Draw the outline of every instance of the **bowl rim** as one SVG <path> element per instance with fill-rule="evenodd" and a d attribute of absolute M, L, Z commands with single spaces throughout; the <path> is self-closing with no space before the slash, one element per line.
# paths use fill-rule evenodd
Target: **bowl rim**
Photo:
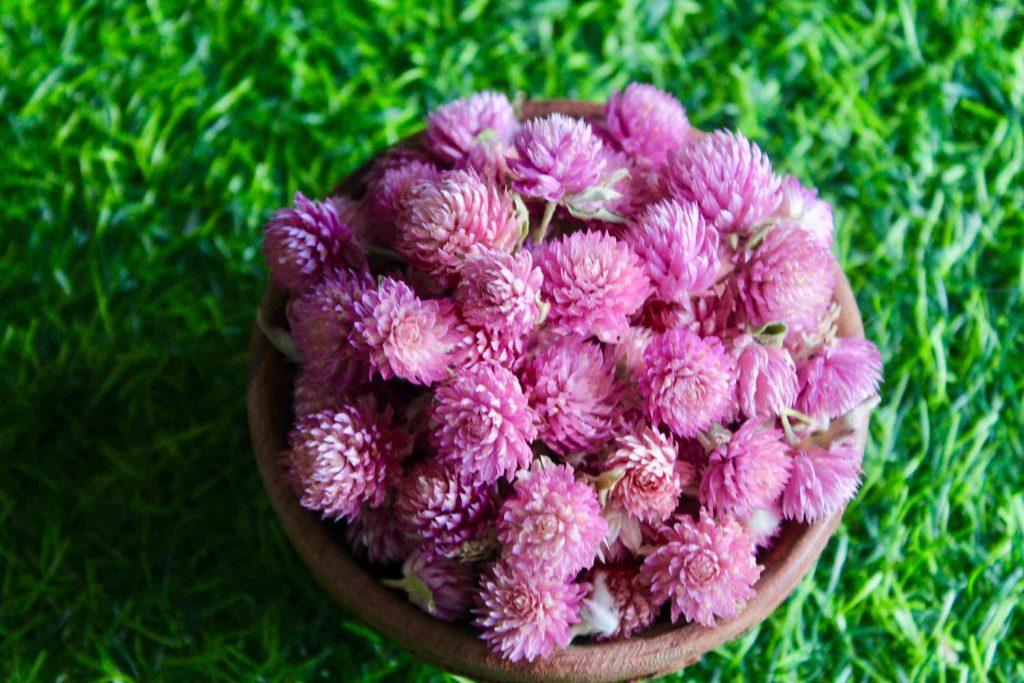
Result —
<path fill-rule="evenodd" d="M 251 336 L 247 399 L 250 433 L 260 475 L 274 510 L 294 548 L 320 584 L 346 612 L 421 659 L 450 672 L 484 680 L 507 681 L 585 681 L 593 683 L 645 677 L 676 671 L 698 661 L 703 654 L 739 637 L 765 620 L 792 592 L 814 565 L 842 518 L 842 510 L 811 525 L 788 523 L 773 548 L 760 560 L 765 568 L 755 586 L 756 594 L 739 616 L 708 627 L 690 623 L 660 625 L 627 639 L 600 643 L 580 643 L 533 662 L 508 662 L 488 650 L 485 643 L 466 625 L 441 622 L 418 609 L 395 591 L 380 584 L 351 554 L 334 524 L 322 521 L 316 514 L 301 507 L 280 473 L 278 456 L 286 447 L 286 434 L 292 420 L 291 399 L 295 370 L 255 324 Z M 841 309 L 837 327 L 841 337 L 865 337 L 859 310 L 846 276 L 838 269 L 834 299 Z M 566 100 L 538 100 L 523 103 L 523 120 L 557 112 L 597 119 L 603 114 L 602 104 Z M 259 311 L 269 323 L 283 326 L 286 294 L 271 282 L 264 291 Z M 869 411 L 862 411 L 854 422 L 853 447 L 862 456 L 866 445 Z M 369 165 L 364 165 L 336 187 L 334 193 L 358 191 Z M 402 141 L 397 145 L 417 145 L 418 134 Z"/>

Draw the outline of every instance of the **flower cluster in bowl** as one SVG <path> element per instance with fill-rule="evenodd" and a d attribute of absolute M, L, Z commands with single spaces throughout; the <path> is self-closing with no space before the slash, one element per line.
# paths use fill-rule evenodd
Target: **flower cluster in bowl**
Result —
<path fill-rule="evenodd" d="M 875 398 L 881 376 L 881 357 L 871 341 L 837 336 L 832 209 L 795 177 L 778 175 L 760 148 L 737 132 L 694 130 L 676 98 L 650 85 L 634 84 L 610 97 L 600 118 L 589 120 L 554 114 L 520 123 L 515 106 L 502 94 L 482 93 L 444 105 L 429 115 L 423 135 L 376 160 L 359 195 L 312 201 L 297 194 L 294 206 L 277 212 L 265 228 L 263 251 L 275 282 L 287 291 L 290 334 L 273 335 L 300 363 L 294 394 L 295 423 L 281 461 L 302 505 L 344 525 L 354 553 L 394 574 L 383 580 L 438 619 L 471 621 L 491 648 L 512 661 L 546 656 L 575 637 L 626 638 L 649 627 L 661 614 L 709 626 L 737 615 L 753 595 L 762 567 L 758 561 L 785 521 L 810 522 L 838 513 L 860 484 L 861 458 L 851 439 L 852 414 Z"/>

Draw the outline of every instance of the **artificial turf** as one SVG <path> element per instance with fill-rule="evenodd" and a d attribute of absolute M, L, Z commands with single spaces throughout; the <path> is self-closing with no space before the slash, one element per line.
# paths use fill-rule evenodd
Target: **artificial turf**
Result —
<path fill-rule="evenodd" d="M 869 333 L 885 355 L 886 380 L 871 431 L 864 486 L 816 569 L 767 623 L 686 671 L 697 679 L 1024 680 L 1024 479 L 1021 438 L 1024 157 L 1024 20 L 1016 3 L 756 2 L 488 2 L 221 0 L 0 0 L 0 582 L 0 675 L 6 680 L 420 680 L 444 678 L 344 616 L 331 604 L 292 551 L 266 501 L 251 456 L 244 411 L 248 332 L 266 275 L 258 250 L 260 224 L 296 190 L 319 194 L 379 149 L 418 127 L 428 107 L 481 88 L 598 100 L 636 78 L 676 92 L 700 127 L 735 126 L 756 139 L 779 167 L 817 185 L 836 208 L 838 253 L 854 287 Z"/>

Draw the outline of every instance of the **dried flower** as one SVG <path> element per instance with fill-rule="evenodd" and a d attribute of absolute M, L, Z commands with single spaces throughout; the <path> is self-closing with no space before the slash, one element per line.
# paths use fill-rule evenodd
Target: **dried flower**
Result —
<path fill-rule="evenodd" d="M 661 165 L 667 156 L 688 142 L 691 134 L 689 122 L 682 106 L 675 97 L 649 84 L 631 83 L 625 90 L 612 94 L 605 106 L 605 117 L 608 130 L 615 142 L 629 155 L 645 166 L 653 168 Z"/>
<path fill-rule="evenodd" d="M 712 451 L 701 481 L 700 493 L 701 501 L 711 511 L 720 514 L 728 513 L 742 518 L 751 513 L 753 509 L 770 506 L 781 494 L 788 480 L 792 462 L 780 431 L 758 420 L 749 420 L 740 426 L 727 442 L 717 447 Z"/>
<path fill-rule="evenodd" d="M 439 179 L 441 172 L 434 164 L 414 157 L 401 163 L 396 162 L 385 166 L 368 180 L 367 192 L 366 196 L 369 214 L 377 221 L 389 225 L 395 223 L 405 204 L 412 187 L 423 182 L 435 182 Z"/>
<path fill-rule="evenodd" d="M 793 175 L 787 175 L 781 181 L 781 201 L 775 214 L 785 221 L 791 221 L 817 240 L 827 249 L 831 249 L 834 238 L 833 210 L 829 203 L 819 198 L 817 190 L 805 187 Z"/>
<path fill-rule="evenodd" d="M 654 336 L 654 332 L 649 328 L 641 326 L 631 326 L 619 343 L 612 347 L 612 358 L 615 364 L 617 376 L 634 379 L 642 372 L 644 365 L 644 355 L 647 347 Z"/>
<path fill-rule="evenodd" d="M 429 115 L 423 141 L 428 150 L 444 162 L 455 164 L 468 156 L 474 148 L 508 144 L 511 140 L 517 125 L 517 119 L 511 103 L 503 93 L 481 92 L 466 98 L 453 101 L 441 106 Z"/>
<path fill-rule="evenodd" d="M 540 198 L 550 202 L 560 202 L 565 196 L 581 192 L 599 183 L 605 175 L 605 156 L 602 142 L 594 133 L 590 125 L 584 121 L 559 114 L 552 115 L 522 123 L 513 140 L 515 155 L 508 160 L 513 189 L 526 196 Z"/>
<path fill-rule="evenodd" d="M 849 442 L 836 442 L 827 450 L 813 444 L 796 451 L 793 459 L 792 474 L 782 497 L 782 512 L 786 518 L 807 523 L 836 514 L 852 499 L 858 487 L 861 470 L 860 456 Z"/>
<path fill-rule="evenodd" d="M 414 552 L 403 564 L 403 578 L 399 580 L 383 580 L 385 585 L 405 591 L 410 601 L 425 612 L 438 619 L 445 621 L 455 621 L 468 614 L 473 604 L 472 588 L 476 579 L 476 572 L 472 564 L 457 562 L 443 558 L 431 557 L 419 552 Z"/>
<path fill-rule="evenodd" d="M 619 438 L 605 465 L 606 471 L 621 471 L 622 477 L 611 491 L 611 499 L 640 521 L 650 523 L 660 523 L 669 517 L 676 507 L 684 485 L 693 479 L 694 471 L 688 464 L 677 460 L 678 448 L 673 438 L 650 426 L 645 427 Z"/>
<path fill-rule="evenodd" d="M 349 523 L 345 531 L 346 538 L 356 555 L 365 559 L 372 564 L 389 564 L 400 561 L 409 555 L 410 544 L 405 532 L 398 523 L 390 503 L 386 501 L 379 507 L 364 507 Z"/>
<path fill-rule="evenodd" d="M 773 418 L 794 405 L 798 388 L 796 366 L 789 352 L 782 347 L 766 346 L 759 343 L 750 335 L 744 334 L 734 339 L 732 352 L 737 368 L 737 396 L 740 412 L 747 417 Z"/>
<path fill-rule="evenodd" d="M 838 338 L 820 347 L 818 352 L 799 368 L 798 376 L 801 389 L 796 403 L 799 410 L 820 421 L 833 419 L 850 411 L 858 405 L 877 394 L 882 377 L 882 362 L 877 347 L 868 340 L 856 338 Z"/>
<path fill-rule="evenodd" d="M 755 509 L 743 518 L 742 522 L 752 540 L 757 548 L 763 548 L 768 547 L 781 530 L 783 516 L 780 504 L 776 502 L 769 506 Z"/>
<path fill-rule="evenodd" d="M 594 587 L 590 599 L 610 600 L 609 611 L 613 611 L 617 617 L 616 628 L 609 633 L 598 636 L 598 640 L 606 640 L 616 638 L 627 638 L 634 634 L 647 629 L 657 617 L 658 609 L 650 590 L 650 586 L 641 579 L 638 566 L 630 562 L 597 567 L 588 575 L 588 582 Z"/>
<path fill-rule="evenodd" d="M 491 249 L 475 247 L 469 254 L 462 267 L 462 276 L 455 295 L 465 321 L 474 327 L 507 333 L 519 339 L 532 330 L 540 314 L 537 302 L 543 277 L 539 268 L 534 267 L 532 255 L 526 250 L 513 255 Z"/>

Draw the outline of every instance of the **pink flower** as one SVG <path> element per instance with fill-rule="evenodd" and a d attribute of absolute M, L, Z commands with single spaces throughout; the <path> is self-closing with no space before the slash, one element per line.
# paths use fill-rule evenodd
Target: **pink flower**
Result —
<path fill-rule="evenodd" d="M 539 316 L 538 300 L 542 279 L 541 269 L 534 267 L 531 252 L 521 251 L 515 256 L 495 250 L 476 246 L 469 254 L 462 268 L 462 276 L 455 294 L 455 299 L 460 307 L 464 320 L 472 326 L 507 333 L 520 339 L 532 330 Z"/>
<path fill-rule="evenodd" d="M 461 474 L 456 465 L 430 460 L 414 466 L 402 478 L 395 492 L 394 511 L 402 526 L 417 543 L 421 551 L 429 556 L 451 557 L 457 554 L 463 544 L 477 538 L 486 525 L 492 521 L 496 510 L 493 489 L 490 485 L 475 482 Z"/>
<path fill-rule="evenodd" d="M 829 203 L 819 198 L 817 190 L 803 186 L 793 175 L 787 175 L 781 181 L 781 201 L 776 213 L 780 218 L 794 223 L 821 243 L 826 249 L 831 249 L 834 238 L 833 210 Z"/>
<path fill-rule="evenodd" d="M 447 285 L 453 285 L 457 279 L 462 262 L 473 246 L 478 245 L 508 252 L 512 250 L 521 235 L 521 228 L 515 214 L 513 200 L 507 192 L 481 179 L 473 172 L 456 170 L 441 173 L 436 181 L 421 181 L 409 187 L 404 208 L 396 220 L 400 235 L 397 248 L 410 264 L 439 278 Z"/>
<path fill-rule="evenodd" d="M 353 519 L 364 506 L 375 507 L 383 503 L 388 486 L 401 474 L 400 462 L 411 450 L 411 441 L 407 435 L 392 426 L 392 412 L 390 406 L 378 414 L 372 399 L 362 399 L 354 403 L 337 402 L 334 407 L 300 417 L 288 438 L 290 449 L 284 457 L 287 473 L 303 507 L 321 512 L 326 519 Z"/>
<path fill-rule="evenodd" d="M 523 385 L 530 404 L 535 409 L 540 421 L 540 437 L 552 450 L 561 455 L 592 452 L 611 438 L 615 430 L 621 411 L 618 404 L 623 392 L 623 386 L 616 381 L 614 365 L 597 344 L 575 340 L 566 340 L 537 352 L 527 363 L 522 374 Z"/>
<path fill-rule="evenodd" d="M 517 120 L 512 105 L 504 94 L 492 92 L 479 92 L 467 98 L 453 101 L 441 106 L 429 115 L 423 141 L 428 150 L 444 162 L 453 164 L 465 158 L 474 147 L 482 146 L 503 145 L 510 142 L 517 126 Z"/>
<path fill-rule="evenodd" d="M 514 137 L 515 155 L 508 160 L 513 189 L 528 197 L 541 198 L 550 202 L 559 202 L 567 195 L 578 193 L 595 185 L 603 178 L 605 171 L 605 156 L 602 142 L 585 121 L 556 113 L 546 117 L 528 121 L 522 124 Z"/>
<path fill-rule="evenodd" d="M 736 367 L 719 340 L 714 337 L 702 338 L 684 329 L 673 329 L 656 336 L 645 352 L 645 367 L 637 383 L 644 398 L 646 414 L 654 423 L 663 422 L 678 436 L 688 439 L 734 413 Z"/>
<path fill-rule="evenodd" d="M 649 523 L 660 523 L 669 517 L 677 506 L 684 484 L 693 479 L 694 471 L 688 464 L 677 460 L 678 448 L 673 438 L 648 425 L 617 440 L 613 451 L 606 461 L 605 471 L 621 470 L 622 477 L 611 491 L 611 499 L 639 521 Z"/>
<path fill-rule="evenodd" d="M 668 159 L 664 172 L 667 193 L 687 201 L 695 202 L 707 220 L 722 233 L 752 234 L 763 220 L 775 210 L 781 201 L 780 180 L 772 171 L 769 159 L 758 147 L 742 135 L 720 130 L 711 133 L 698 142 L 682 147 Z"/>
<path fill-rule="evenodd" d="M 822 346 L 817 353 L 801 366 L 798 372 L 800 391 L 796 404 L 797 409 L 820 421 L 830 420 L 849 412 L 859 404 L 876 395 L 882 378 L 882 362 L 877 347 L 869 340 L 854 338 L 839 338 Z"/>
<path fill-rule="evenodd" d="M 312 201 L 297 192 L 294 199 L 295 207 L 277 211 L 264 228 L 263 254 L 274 280 L 281 287 L 295 293 L 314 285 L 325 272 L 341 267 L 360 268 L 365 261 L 365 253 L 361 245 L 356 241 L 350 227 L 340 222 L 334 203 Z"/>
<path fill-rule="evenodd" d="M 311 368 L 308 364 L 303 364 L 298 369 L 296 376 L 293 395 L 293 409 L 297 418 L 312 413 L 318 412 L 333 405 L 335 401 L 343 397 L 349 387 L 338 382 L 335 376 L 327 375 L 315 368 Z"/>
<path fill-rule="evenodd" d="M 398 525 L 391 505 L 386 501 L 381 507 L 365 507 L 349 523 L 345 531 L 346 538 L 355 554 L 373 564 L 390 564 L 403 559 L 409 554 L 410 545 L 403 529 Z"/>
<path fill-rule="evenodd" d="M 737 396 L 741 413 L 747 417 L 773 418 L 794 405 L 798 389 L 796 367 L 792 357 L 786 349 L 779 347 L 765 346 L 755 341 L 753 337 L 745 334 L 734 339 L 732 352 L 737 368 Z"/>
<path fill-rule="evenodd" d="M 555 332 L 566 335 L 595 336 L 607 343 L 616 343 L 628 329 L 628 317 L 640 308 L 652 290 L 642 262 L 626 244 L 609 235 L 588 231 L 576 232 L 544 245 L 538 256 L 538 263 L 543 273 L 542 293 L 551 307 L 546 325 Z"/>
<path fill-rule="evenodd" d="M 617 376 L 631 379 L 635 379 L 642 371 L 644 366 L 644 355 L 647 348 L 654 336 L 654 332 L 649 328 L 640 326 L 632 326 L 627 331 L 620 342 L 612 347 L 612 357 L 615 364 Z"/>
<path fill-rule="evenodd" d="M 656 296 L 661 300 L 682 303 L 712 287 L 720 270 L 718 232 L 706 222 L 695 204 L 689 202 L 683 203 L 670 199 L 652 204 L 642 211 L 625 234 L 625 239 L 646 266 L 646 271 L 655 288 Z"/>
<path fill-rule="evenodd" d="M 433 417 L 438 426 L 433 435 L 433 443 L 441 459 L 457 465 L 466 478 L 489 484 L 502 477 L 510 478 L 516 470 L 527 466 L 532 459 L 531 443 L 537 436 L 535 418 L 517 379 L 510 371 L 493 361 L 483 361 L 472 366 L 459 369 L 451 380 L 439 387 L 435 393 L 436 404 Z"/>
<path fill-rule="evenodd" d="M 779 502 L 775 502 L 771 505 L 766 507 L 754 509 L 741 520 L 743 524 L 754 543 L 756 548 L 764 548 L 769 547 L 782 528 L 782 510 Z"/>
<path fill-rule="evenodd" d="M 412 187 L 422 182 L 434 182 L 438 180 L 441 172 L 434 164 L 424 160 L 413 158 L 389 164 L 368 180 L 367 197 L 368 211 L 375 220 L 388 225 L 395 223 L 407 200 Z"/>
<path fill-rule="evenodd" d="M 858 487 L 861 470 L 860 457 L 849 443 L 840 442 L 835 444 L 828 450 L 812 445 L 797 451 L 793 459 L 792 475 L 782 497 L 782 512 L 786 518 L 802 522 L 809 522 L 828 517 L 840 511 L 853 497 Z"/>
<path fill-rule="evenodd" d="M 831 303 L 835 283 L 837 266 L 831 252 L 802 230 L 791 225 L 781 225 L 771 229 L 756 249 L 741 256 L 738 271 L 731 281 L 730 294 L 735 301 L 747 327 L 751 328 L 774 322 L 786 323 L 790 334 L 797 335 L 814 330 Z"/>
<path fill-rule="evenodd" d="M 558 578 L 568 578 L 592 565 L 608 530 L 594 488 L 575 481 L 573 468 L 568 465 L 553 465 L 521 472 L 514 484 L 514 491 L 503 503 L 498 513 L 497 530 L 498 538 L 503 548 L 503 561 L 523 576 L 549 575 Z"/>
<path fill-rule="evenodd" d="M 587 584 L 575 584 L 569 580 L 540 575 L 524 576 L 499 563 L 481 580 L 481 592 L 475 612 L 478 616 L 475 623 L 482 631 L 482 637 L 491 649 L 512 662 L 529 661 L 552 654 L 555 650 L 567 647 L 571 638 L 571 627 L 579 621 L 580 604 L 588 589 Z"/>
<path fill-rule="evenodd" d="M 415 384 L 430 385 L 447 377 L 446 368 L 453 362 L 453 353 L 461 336 L 451 302 L 419 299 L 405 283 L 388 277 L 384 279 L 377 290 L 366 291 L 354 305 L 355 320 L 351 339 L 354 347 L 367 355 L 372 370 L 378 372 L 384 380 L 397 376 Z"/>
<path fill-rule="evenodd" d="M 736 521 L 727 518 L 717 523 L 703 510 L 698 521 L 683 515 L 671 530 L 666 530 L 666 542 L 645 559 L 640 576 L 650 582 L 654 600 L 658 605 L 671 600 L 671 618 L 674 623 L 681 614 L 688 620 L 710 627 L 714 625 L 715 619 L 736 617 L 755 594 L 753 587 L 763 569 L 755 561 L 753 544 L 747 533 Z"/>
<path fill-rule="evenodd" d="M 383 584 L 406 591 L 410 601 L 425 612 L 438 619 L 445 621 L 455 621 L 468 614 L 473 604 L 472 589 L 476 581 L 476 573 L 472 564 L 457 562 L 443 558 L 431 557 L 419 552 L 413 552 L 403 565 L 403 578 L 399 580 L 384 580 Z"/>
<path fill-rule="evenodd" d="M 368 218 L 366 208 L 363 202 L 344 195 L 332 195 L 326 200 L 333 206 L 341 223 L 348 226 L 356 238 L 364 242 L 369 241 L 374 241 L 375 235 L 371 234 L 370 222 Z"/>
<path fill-rule="evenodd" d="M 467 326 L 459 343 L 457 355 L 460 359 L 461 365 L 467 367 L 483 361 L 493 361 L 509 369 L 518 370 L 522 364 L 526 337 L 516 335 L 507 330 L 492 330 L 485 328 L 475 328 Z"/>
<path fill-rule="evenodd" d="M 770 506 L 781 494 L 788 480 L 792 463 L 781 432 L 758 420 L 747 420 L 731 437 L 729 441 L 717 447 L 712 451 L 701 482 L 700 493 L 701 502 L 716 514 L 730 514 L 743 518 L 755 509 Z"/>
<path fill-rule="evenodd" d="M 690 139 L 690 125 L 682 106 L 675 97 L 649 84 L 631 83 L 625 90 L 612 94 L 605 106 L 605 117 L 608 130 L 612 137 L 626 153 L 647 167 L 658 167 L 667 156 L 685 144 Z"/>
<path fill-rule="evenodd" d="M 646 630 L 656 620 L 658 608 L 650 591 L 650 586 L 641 579 L 638 566 L 631 562 L 597 567 L 588 575 L 588 582 L 594 587 L 590 599 L 606 590 L 605 598 L 611 602 L 609 606 L 617 616 L 617 625 L 614 631 L 606 635 L 599 635 L 597 640 L 607 640 L 617 638 L 627 638 L 636 633 Z"/>

